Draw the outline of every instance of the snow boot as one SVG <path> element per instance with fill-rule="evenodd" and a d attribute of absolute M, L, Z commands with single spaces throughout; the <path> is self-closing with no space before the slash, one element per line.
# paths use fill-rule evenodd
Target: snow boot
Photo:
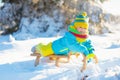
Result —
<path fill-rule="evenodd" d="M 48 56 L 54 54 L 53 50 L 52 49 L 52 43 L 50 43 L 46 45 L 44 45 L 40 43 L 40 45 L 39 43 L 36 47 L 36 51 L 41 54 L 41 55 L 45 57 L 46 56 Z"/>

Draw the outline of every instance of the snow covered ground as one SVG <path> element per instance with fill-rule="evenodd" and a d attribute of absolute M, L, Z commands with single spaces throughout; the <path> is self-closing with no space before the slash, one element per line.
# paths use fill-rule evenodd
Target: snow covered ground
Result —
<path fill-rule="evenodd" d="M 54 62 L 48 62 L 48 59 L 46 58 L 42 58 L 39 66 L 35 67 L 34 68 L 34 63 L 35 57 L 29 55 L 33 52 L 31 52 L 31 48 L 35 45 L 41 42 L 46 44 L 60 37 L 44 38 L 38 38 L 34 39 L 22 40 L 19 41 L 14 39 L 15 38 L 11 35 L 4 36 L 0 36 L 0 80 L 80 80 L 84 78 L 84 79 L 89 80 L 120 80 L 120 25 L 114 25 L 110 28 L 112 29 L 112 33 L 106 33 L 106 34 L 90 36 L 90 38 L 92 41 L 95 48 L 95 54 L 98 56 L 99 62 L 98 64 L 91 63 L 93 62 L 88 63 L 87 70 L 81 73 L 80 71 L 82 64 L 82 58 L 80 55 L 79 58 L 75 58 L 75 56 L 72 56 L 69 63 L 61 63 L 59 68 L 54 65 Z M 20 35 L 18 37 L 20 38 L 25 37 Z M 116 13 L 120 14 L 118 12 L 112 11 L 110 11 Z M 114 10 L 116 9 L 112 9 L 110 10 Z M 2 3 L 1 6 L 3 5 Z M 112 1 L 114 0 L 110 0 Z"/>
<path fill-rule="evenodd" d="M 95 53 L 98 57 L 99 58 L 99 62 L 96 66 L 93 62 L 88 63 L 88 67 L 87 70 L 82 73 L 80 71 L 81 65 L 82 67 L 82 61 L 81 63 L 82 58 L 80 55 L 78 59 L 74 57 L 76 56 L 72 56 L 70 62 L 68 63 L 60 63 L 60 67 L 56 67 L 54 64 L 54 62 L 49 62 L 48 63 L 47 58 L 42 58 L 42 59 L 39 66 L 35 67 L 34 68 L 34 63 L 35 57 L 30 56 L 31 50 L 32 47 L 37 44 L 41 42 L 45 44 L 58 38 L 60 37 L 46 38 L 40 38 L 32 39 L 28 40 L 16 41 L 13 36 L 9 35 L 5 36 L 0 36 L 0 79 L 3 80 L 79 80 L 83 78 L 85 78 L 88 80 L 120 80 L 120 35 L 120 29 L 118 25 L 118 28 L 115 32 L 111 33 L 108 34 L 108 33 L 102 35 L 98 35 L 90 36 L 91 39 L 96 50 Z"/>

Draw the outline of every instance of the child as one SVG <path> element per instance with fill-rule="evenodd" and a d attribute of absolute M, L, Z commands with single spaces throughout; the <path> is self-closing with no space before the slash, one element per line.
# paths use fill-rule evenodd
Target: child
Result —
<path fill-rule="evenodd" d="M 88 25 L 89 27 L 87 13 L 85 12 L 81 12 L 83 13 L 78 14 L 75 19 L 70 25 L 69 27 L 68 25 L 68 32 L 66 32 L 64 36 L 61 38 L 57 40 L 53 41 L 53 42 L 46 45 L 41 44 L 41 43 L 36 46 L 36 52 L 40 54 L 42 56 L 48 56 L 53 54 L 58 55 L 65 55 L 69 54 L 70 51 L 75 52 L 83 53 L 84 57 L 83 58 L 83 64 L 82 71 L 86 69 L 86 65 L 87 61 L 91 58 L 95 59 L 96 64 L 97 62 L 97 58 L 95 54 L 94 53 L 94 49 L 92 45 L 91 46 L 91 42 L 88 38 Z"/>

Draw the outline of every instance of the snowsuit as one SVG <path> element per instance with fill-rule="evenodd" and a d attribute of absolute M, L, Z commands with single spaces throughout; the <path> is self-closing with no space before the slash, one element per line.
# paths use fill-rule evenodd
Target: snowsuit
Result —
<path fill-rule="evenodd" d="M 73 52 L 77 52 L 82 53 L 89 58 L 92 57 L 94 57 L 94 49 L 92 45 L 91 46 L 91 42 L 88 38 L 88 26 L 89 26 L 88 22 L 88 18 L 86 13 L 84 11 L 84 13 L 77 15 L 75 19 L 68 27 L 68 32 L 66 32 L 64 36 L 61 38 L 57 40 L 53 41 L 53 42 L 46 45 L 38 44 L 36 48 L 37 51 L 43 56 L 48 56 L 52 54 L 61 55 L 67 55 L 70 51 Z M 77 30 L 77 28 L 81 28 L 86 30 L 86 32 L 84 34 L 81 32 Z"/>
<path fill-rule="evenodd" d="M 53 42 L 46 45 L 38 44 L 36 47 L 36 49 L 38 52 L 39 53 L 43 56 L 48 56 L 52 54 L 61 55 L 69 55 L 67 54 L 71 51 L 74 52 L 78 52 L 82 53 L 86 56 L 88 56 L 92 54 L 93 57 L 94 49 L 92 45 L 91 46 L 91 42 L 88 38 L 85 42 L 81 42 L 81 43 L 77 41 L 75 36 L 70 32 L 66 32 L 64 36 L 64 37 L 61 38 L 57 40 L 53 41 Z"/>
<path fill-rule="evenodd" d="M 75 52 L 79 52 L 84 54 L 86 56 L 91 53 L 93 53 L 93 49 L 94 50 L 92 45 L 91 44 L 90 40 L 86 40 L 85 42 L 81 43 L 80 43 L 77 41 L 75 36 L 69 32 L 66 32 L 65 36 L 57 40 L 52 43 L 52 48 L 54 52 L 54 53 L 58 55 L 59 54 L 63 54 L 64 55 L 69 53 L 69 51 Z"/>

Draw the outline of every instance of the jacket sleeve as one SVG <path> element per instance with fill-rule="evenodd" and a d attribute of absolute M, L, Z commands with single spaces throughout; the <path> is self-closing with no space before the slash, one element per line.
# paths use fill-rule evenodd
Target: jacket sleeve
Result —
<path fill-rule="evenodd" d="M 84 45 L 81 45 L 77 42 L 75 37 L 72 36 L 74 35 L 67 34 L 67 38 L 66 36 L 65 41 L 67 44 L 67 46 L 70 51 L 83 53 L 86 57 L 89 53 L 87 49 Z M 69 36 L 69 37 L 68 38 L 68 36 Z"/>
<path fill-rule="evenodd" d="M 94 49 L 95 50 L 92 44 L 90 39 L 86 40 L 88 41 L 82 43 L 82 45 L 86 46 L 86 47 L 89 52 L 90 53 L 94 53 Z"/>

